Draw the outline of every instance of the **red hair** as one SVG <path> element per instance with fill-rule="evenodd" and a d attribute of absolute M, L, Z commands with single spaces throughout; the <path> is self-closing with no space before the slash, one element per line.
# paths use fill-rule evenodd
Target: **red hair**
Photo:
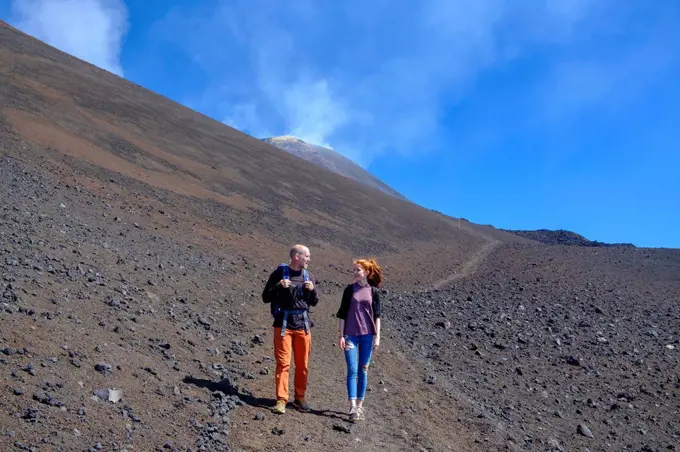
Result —
<path fill-rule="evenodd" d="M 370 285 L 376 287 L 381 287 L 382 279 L 382 270 L 381 268 L 374 259 L 359 259 L 354 261 L 354 265 L 360 265 L 364 270 L 367 274 L 367 280 Z"/>

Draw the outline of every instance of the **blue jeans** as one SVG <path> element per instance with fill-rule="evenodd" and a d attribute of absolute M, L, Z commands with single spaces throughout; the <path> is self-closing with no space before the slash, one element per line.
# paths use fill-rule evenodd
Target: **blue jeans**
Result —
<path fill-rule="evenodd" d="M 356 336 L 345 335 L 345 341 L 346 345 L 345 356 L 347 367 L 347 385 L 348 399 L 353 400 L 355 399 L 364 400 L 367 386 L 368 376 L 368 368 L 371 358 L 374 335 L 369 334 Z"/>

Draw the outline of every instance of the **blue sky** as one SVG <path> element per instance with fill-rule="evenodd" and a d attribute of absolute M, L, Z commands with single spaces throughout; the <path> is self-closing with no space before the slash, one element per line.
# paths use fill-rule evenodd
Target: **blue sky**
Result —
<path fill-rule="evenodd" d="M 475 222 L 513 229 L 570 229 L 594 240 L 634 243 L 639 246 L 680 247 L 680 3 L 675 0 L 427 0 L 411 1 L 307 0 L 163 0 L 0 0 L 0 18 L 55 46 L 259 138 L 289 133 L 316 144 L 325 144 L 350 157 L 418 204 Z"/>

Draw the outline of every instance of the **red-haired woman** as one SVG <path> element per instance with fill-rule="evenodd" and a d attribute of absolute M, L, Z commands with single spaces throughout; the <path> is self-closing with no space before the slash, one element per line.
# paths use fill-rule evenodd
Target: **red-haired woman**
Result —
<path fill-rule="evenodd" d="M 338 346 L 344 351 L 347 367 L 347 391 L 350 404 L 349 419 L 353 421 L 364 419 L 363 403 L 366 391 L 368 378 L 368 372 L 372 351 L 378 349 L 380 342 L 380 319 L 381 313 L 379 288 L 382 281 L 382 272 L 380 266 L 373 259 L 360 259 L 355 261 L 353 270 L 354 282 L 345 288 L 342 298 L 341 305 L 336 315 L 339 320 L 339 337 Z"/>

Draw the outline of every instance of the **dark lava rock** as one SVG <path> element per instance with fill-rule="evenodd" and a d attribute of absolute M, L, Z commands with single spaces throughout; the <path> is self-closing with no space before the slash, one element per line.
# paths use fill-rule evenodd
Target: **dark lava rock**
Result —
<path fill-rule="evenodd" d="M 22 419 L 24 419 L 28 422 L 34 423 L 40 421 L 38 420 L 42 418 L 42 414 L 39 409 L 33 408 L 29 408 L 24 411 L 24 412 L 22 416 Z"/>
<path fill-rule="evenodd" d="M 33 395 L 33 399 L 43 404 L 51 406 L 60 407 L 64 405 L 63 403 L 53 398 L 51 395 L 44 391 L 38 391 Z"/>
<path fill-rule="evenodd" d="M 587 437 L 588 438 L 594 438 L 594 436 L 590 429 L 584 424 L 579 424 L 577 427 L 577 432 L 583 436 Z"/>
<path fill-rule="evenodd" d="M 566 363 L 570 365 L 577 366 L 581 366 L 581 362 L 580 362 L 579 358 L 570 355 L 565 358 Z"/>
<path fill-rule="evenodd" d="M 111 374 L 113 370 L 113 366 L 111 364 L 105 363 L 99 363 L 95 365 L 95 370 L 101 373 L 102 375 L 107 376 Z"/>

